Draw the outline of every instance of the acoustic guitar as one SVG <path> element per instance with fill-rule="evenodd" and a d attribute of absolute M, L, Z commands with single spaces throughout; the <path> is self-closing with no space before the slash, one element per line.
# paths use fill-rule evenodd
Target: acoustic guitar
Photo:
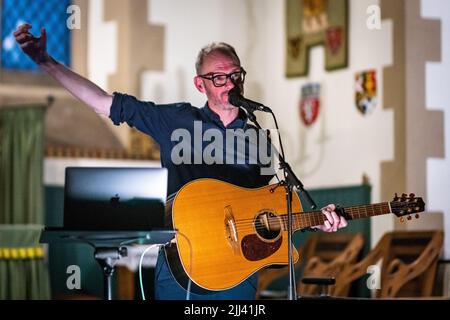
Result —
<path fill-rule="evenodd" d="M 189 288 L 192 292 L 200 294 L 234 287 L 262 268 L 271 265 L 286 265 L 288 261 L 288 243 L 286 198 L 284 186 L 276 184 L 254 189 L 239 187 L 232 184 L 213 179 L 197 179 L 182 187 L 167 208 L 173 227 L 177 232 L 175 239 L 166 249 L 166 257 L 172 273 L 177 281 L 185 288 Z M 366 205 L 338 208 L 336 212 L 349 220 L 364 218 L 392 213 L 399 217 L 408 216 L 424 211 L 425 205 L 422 198 L 404 194 L 399 198 L 396 194 L 392 201 Z M 303 212 L 299 196 L 294 191 L 292 206 L 293 231 L 323 224 L 327 217 L 320 211 Z M 293 256 L 296 263 L 300 257 L 294 247 Z"/>

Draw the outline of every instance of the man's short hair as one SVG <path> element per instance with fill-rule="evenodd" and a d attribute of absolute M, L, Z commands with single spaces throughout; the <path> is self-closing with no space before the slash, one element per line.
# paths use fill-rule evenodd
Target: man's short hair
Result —
<path fill-rule="evenodd" d="M 214 42 L 202 48 L 198 54 L 195 66 L 196 68 L 197 75 L 200 75 L 202 66 L 206 57 L 210 54 L 214 52 L 219 52 L 231 58 L 240 66 L 240 60 L 235 50 L 232 46 L 228 44 L 223 42 L 219 42 L 219 43 Z"/>

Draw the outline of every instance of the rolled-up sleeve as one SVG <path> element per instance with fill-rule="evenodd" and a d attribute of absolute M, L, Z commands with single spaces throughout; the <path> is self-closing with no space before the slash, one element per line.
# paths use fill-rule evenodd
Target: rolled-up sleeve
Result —
<path fill-rule="evenodd" d="M 152 102 L 141 101 L 130 95 L 114 92 L 113 100 L 110 112 L 110 118 L 115 125 L 119 125 L 124 122 L 128 124 L 130 127 L 134 127 L 140 131 L 150 136 L 160 144 L 171 134 L 171 117 L 174 117 L 181 104 L 169 105 L 157 105 Z"/>

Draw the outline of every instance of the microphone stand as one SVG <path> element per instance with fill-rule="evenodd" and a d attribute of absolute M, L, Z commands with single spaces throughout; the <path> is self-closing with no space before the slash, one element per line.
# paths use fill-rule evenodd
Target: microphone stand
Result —
<path fill-rule="evenodd" d="M 271 140 L 271 146 L 278 156 L 280 167 L 284 172 L 285 181 L 283 185 L 285 189 L 288 214 L 288 249 L 289 271 L 289 277 L 288 300 L 297 300 L 297 294 L 295 282 L 295 272 L 293 258 L 293 245 L 292 236 L 293 232 L 292 213 L 292 193 L 294 188 L 304 195 L 305 199 L 310 205 L 310 209 L 314 209 L 318 206 L 316 204 L 309 194 L 307 190 L 305 190 L 302 183 L 292 170 L 289 164 L 284 160 L 284 155 L 279 152 Z M 262 130 L 262 128 L 258 122 L 254 114 L 254 110 L 250 108 L 244 108 L 247 113 L 249 119 L 255 124 L 258 129 Z M 281 145 L 281 137 L 280 139 L 280 147 Z M 274 114 L 272 113 L 273 117 L 275 118 Z M 282 147 L 281 150 L 283 152 Z"/>

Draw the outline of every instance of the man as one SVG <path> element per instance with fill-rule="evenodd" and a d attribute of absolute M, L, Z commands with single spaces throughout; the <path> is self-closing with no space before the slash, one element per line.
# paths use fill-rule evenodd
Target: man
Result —
<path fill-rule="evenodd" d="M 190 161 L 206 147 L 201 143 L 202 150 L 193 149 L 183 163 L 174 162 L 174 150 L 179 142 L 173 140 L 173 133 L 180 129 L 194 136 L 199 124 L 202 135 L 210 128 L 222 133 L 225 138 L 227 130 L 252 128 L 247 122 L 247 117 L 244 111 L 230 104 L 228 100 L 228 93 L 237 85 L 242 92 L 246 74 L 233 47 L 224 43 L 212 44 L 202 49 L 197 57 L 196 68 L 197 75 L 193 78 L 195 87 L 208 98 L 204 108 L 196 108 L 187 103 L 178 103 L 164 106 L 149 102 L 140 101 L 129 95 L 117 93 L 110 95 L 94 84 L 52 59 L 46 50 L 46 29 L 41 29 L 41 35 L 38 39 L 30 33 L 31 25 L 25 24 L 20 26 L 14 34 L 23 51 L 45 71 L 76 97 L 99 113 L 109 117 L 117 125 L 124 122 L 151 136 L 160 145 L 162 166 L 168 168 L 169 174 L 168 194 L 176 193 L 184 184 L 198 178 L 213 178 L 250 188 L 260 187 L 268 184 L 272 176 L 262 175 L 260 163 L 251 163 L 245 154 L 245 163 L 213 163 L 202 161 Z M 155 271 L 155 295 L 157 299 L 186 299 L 186 291 L 174 280 L 161 250 Z M 206 295 L 190 295 L 190 299 L 254 299 L 256 290 L 256 275 L 253 275 L 236 287 Z M 327 219 L 324 224 L 317 227 L 323 231 L 332 232 L 347 225 L 346 220 L 336 214 L 334 205 L 329 205 L 322 210 Z M 222 149 L 226 157 L 230 151 L 235 153 L 235 148 L 228 150 Z"/>

